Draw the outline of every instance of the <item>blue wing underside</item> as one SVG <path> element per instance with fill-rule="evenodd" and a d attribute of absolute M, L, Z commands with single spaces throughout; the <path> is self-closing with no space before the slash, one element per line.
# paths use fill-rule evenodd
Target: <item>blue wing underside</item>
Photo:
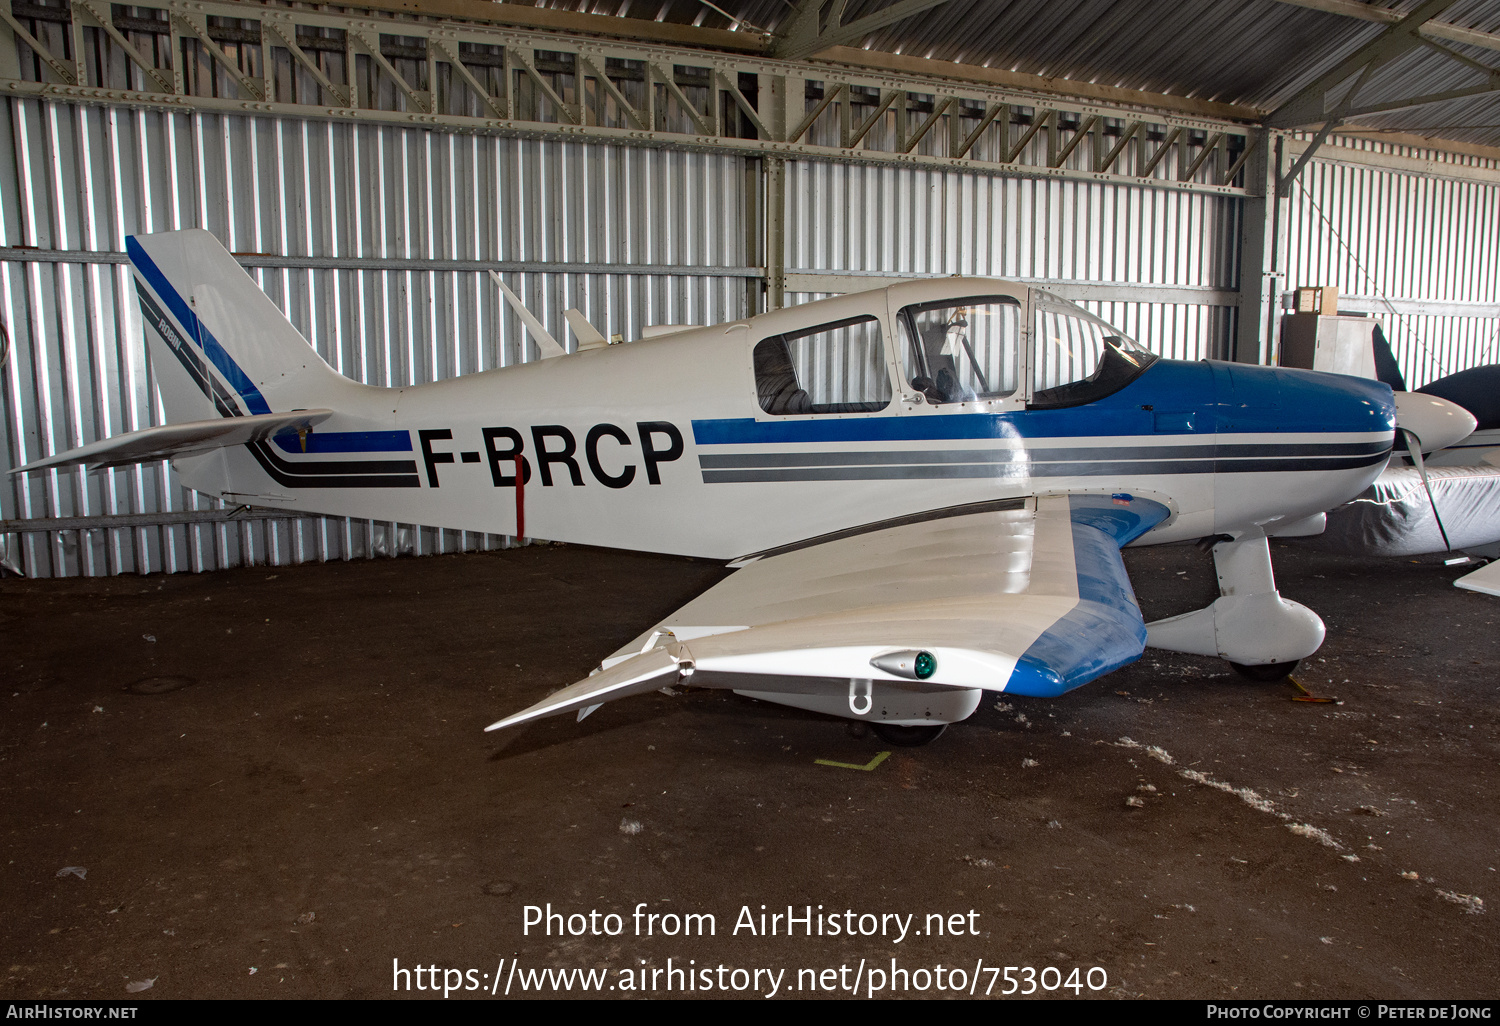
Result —
<path fill-rule="evenodd" d="M 1159 502 L 1126 495 L 1069 495 L 1074 566 L 1077 575 L 1078 605 L 1049 628 L 1021 655 L 1006 691 L 1010 693 L 1048 697 L 1059 695 L 1137 660 L 1144 651 L 1147 631 L 1121 556 L 1121 548 L 1164 521 L 1171 512 Z"/>

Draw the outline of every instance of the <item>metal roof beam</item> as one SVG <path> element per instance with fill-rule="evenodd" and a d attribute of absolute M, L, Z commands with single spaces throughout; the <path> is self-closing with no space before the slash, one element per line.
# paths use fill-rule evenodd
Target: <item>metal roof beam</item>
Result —
<path fill-rule="evenodd" d="M 1267 127 L 1285 129 L 1317 124 L 1336 124 L 1353 105 L 1360 88 L 1376 69 L 1422 45 L 1417 29 L 1453 4 L 1456 0 L 1426 0 L 1409 15 L 1363 46 L 1277 108 L 1263 122 Z M 1333 111 L 1329 112 L 1327 100 L 1330 92 L 1356 74 L 1361 76 L 1355 86 L 1347 91 Z"/>
<path fill-rule="evenodd" d="M 1222 105 L 1095 86 L 1080 99 L 1053 98 L 1051 86 L 1087 86 L 893 55 L 878 70 L 847 63 L 839 46 L 819 61 L 803 63 L 478 25 L 372 17 L 322 10 L 257 7 L 242 0 L 151 0 L 140 22 L 186 41 L 129 56 L 108 33 L 81 33 L 73 54 L 79 67 L 115 68 L 114 78 L 79 80 L 65 59 L 50 54 L 64 73 L 44 72 L 47 81 L 24 80 L 0 61 L 0 95 L 177 111 L 204 111 L 439 128 L 460 132 L 568 139 L 790 159 L 848 161 L 871 165 L 971 170 L 977 173 L 1116 182 L 1227 195 L 1244 194 L 1237 175 L 1254 134 L 1242 124 L 1260 113 L 1243 108 L 1223 108 L 1250 117 L 1201 119 L 1197 113 L 1218 113 Z M 0 58 L 30 46 L 27 35 L 0 19 Z M 211 65 L 213 79 L 189 79 L 176 70 L 178 52 Z M 127 80 L 117 73 L 127 60 L 146 61 L 164 79 Z M 103 8 L 102 0 L 72 0 L 70 7 L 43 7 L 76 28 L 86 3 Z M 236 46 L 258 48 L 259 68 L 252 78 L 235 63 Z M 324 63 L 321 51 L 366 55 L 369 77 L 355 59 Z M 917 111 L 932 111 L 913 135 L 907 122 Z M 425 58 L 427 75 L 413 74 L 405 62 Z M 1112 137 L 1129 129 L 1130 140 L 1123 147 Z M 740 87 L 753 74 L 756 92 Z M 431 88 L 446 76 L 453 88 Z M 238 19 L 229 29 L 215 18 Z"/>
<path fill-rule="evenodd" d="M 1282 3 L 1380 24 L 1397 24 L 1403 16 L 1397 10 L 1369 5 L 1358 0 L 1277 0 Z M 1419 34 L 1430 39 L 1439 39 L 1471 46 L 1500 51 L 1500 35 L 1434 20 L 1421 25 Z"/>
<path fill-rule="evenodd" d="M 1494 74 L 1488 82 L 1484 84 L 1369 105 L 1351 109 L 1343 116 L 1347 119 L 1360 117 L 1434 103 L 1465 98 L 1490 93 L 1500 92 L 1500 74 Z"/>
<path fill-rule="evenodd" d="M 1317 134 L 1277 184 L 1277 193 L 1283 196 L 1335 128 L 1352 118 L 1500 91 L 1500 69 L 1491 68 L 1421 34 L 1453 0 L 1427 0 L 1395 24 L 1391 26 L 1271 113 L 1262 123 L 1268 127 L 1284 129 L 1321 124 Z M 1446 91 L 1405 97 L 1360 106 L 1357 97 L 1376 70 L 1419 47 L 1427 47 L 1485 76 L 1483 83 Z M 1357 73 L 1358 77 L 1329 108 L 1334 91 Z"/>
<path fill-rule="evenodd" d="M 853 42 L 874 31 L 941 4 L 948 0 L 899 0 L 887 7 L 846 24 L 841 22 L 847 0 L 828 0 L 801 0 L 788 20 L 785 31 L 780 33 L 768 52 L 771 57 L 790 60 L 800 59 L 834 46 Z M 825 7 L 829 7 L 825 21 L 823 16 Z"/>

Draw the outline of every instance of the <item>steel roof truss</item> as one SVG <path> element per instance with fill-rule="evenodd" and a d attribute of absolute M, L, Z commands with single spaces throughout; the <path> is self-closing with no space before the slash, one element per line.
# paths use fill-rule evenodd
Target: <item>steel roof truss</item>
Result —
<path fill-rule="evenodd" d="M 341 105 L 350 106 L 353 98 L 342 86 L 338 86 L 328 79 L 316 61 L 309 56 L 297 43 L 295 25 L 280 19 L 266 18 L 262 25 L 274 33 L 293 58 L 312 76 L 322 89 L 326 90 Z M 460 73 L 468 76 L 465 70 Z M 455 57 L 454 64 L 458 63 Z"/>
<path fill-rule="evenodd" d="M 106 11 L 103 0 L 70 0 L 69 7 L 27 8 L 20 18 L 0 0 L 0 46 L 20 47 L 28 78 L 0 76 L 0 93 L 84 103 L 442 127 L 447 130 L 534 137 L 594 137 L 604 142 L 891 166 L 971 169 L 981 173 L 1104 180 L 1239 195 L 1246 191 L 1235 183 L 1250 130 L 1239 122 L 1057 97 L 1020 89 L 836 64 L 802 64 L 627 41 L 584 40 L 539 30 L 285 8 L 262 9 L 241 28 L 253 8 L 220 0 L 156 0 L 110 31 L 82 32 Z M 131 42 L 158 31 L 157 51 L 179 55 L 188 39 L 203 53 L 212 77 L 196 75 L 179 59 L 154 65 L 151 46 Z M 48 51 L 57 29 L 33 30 L 43 20 L 69 32 L 75 53 Z M 362 96 L 360 83 L 366 61 L 381 84 L 374 97 Z M 544 110 L 518 105 L 517 86 L 524 84 Z M 109 80 L 94 85 L 79 73 L 94 66 L 105 68 Z M 656 117 L 662 102 L 681 108 L 681 121 Z M 454 89 L 438 92 L 440 64 L 448 65 Z M 415 60 L 428 79 L 416 82 L 402 60 Z M 123 67 L 143 69 L 143 77 L 121 81 Z M 739 87 L 752 74 L 759 82 L 754 96 Z M 558 75 L 577 83 L 575 95 L 557 85 Z M 1146 139 L 1167 141 L 1148 155 Z M 1133 138 L 1140 156 L 1124 160 Z M 332 64 L 323 51 L 342 56 Z"/>
<path fill-rule="evenodd" d="M 908 134 L 898 147 L 900 153 L 910 153 L 919 144 L 922 139 L 958 101 L 955 97 L 945 97 L 940 102 L 935 102 L 933 111 L 921 125 L 913 132 Z M 904 124 L 904 119 L 898 118 L 898 124 Z"/>
<path fill-rule="evenodd" d="M 202 14 L 193 15 L 171 10 L 170 17 L 173 24 L 195 38 L 216 62 L 228 72 L 248 99 L 264 101 L 269 98 L 263 82 L 258 83 L 241 72 L 237 61 L 229 57 L 210 36 L 207 30 L 207 16 Z"/>
<path fill-rule="evenodd" d="M 91 0 L 75 0 L 74 8 L 84 13 L 117 44 L 129 60 L 136 64 L 147 76 L 159 86 L 162 92 L 172 92 L 175 88 L 172 78 L 161 74 L 154 61 L 143 56 L 126 37 L 112 22 L 112 18 L 107 14 L 102 12 Z"/>
<path fill-rule="evenodd" d="M 614 100 L 617 107 L 642 131 L 652 131 L 652 126 L 646 114 L 635 108 L 615 83 L 608 77 L 606 68 L 601 68 L 591 55 L 579 54 L 580 67 L 589 72 L 603 90 Z"/>
<path fill-rule="evenodd" d="M 9 9 L 9 3 L 5 3 L 0 9 L 0 16 L 13 32 L 66 84 L 76 86 L 82 84 L 74 69 L 69 68 L 67 64 L 37 39 L 14 17 Z"/>
<path fill-rule="evenodd" d="M 720 88 L 729 95 L 739 109 L 754 126 L 760 139 L 773 139 L 774 136 L 761 119 L 758 113 L 738 87 L 722 69 L 714 68 L 714 79 Z"/>
<path fill-rule="evenodd" d="M 1345 111 L 1352 108 L 1354 99 L 1371 72 L 1425 43 L 1418 33 L 1421 26 L 1451 5 L 1456 0 L 1426 0 L 1410 14 L 1344 59 L 1271 113 L 1263 122 L 1268 127 L 1286 129 L 1326 122 L 1329 117 L 1329 94 L 1356 74 L 1360 74 L 1360 81 L 1345 94 L 1339 106 Z"/>
<path fill-rule="evenodd" d="M 578 104 L 570 103 L 562 98 L 536 67 L 534 61 L 534 51 L 529 49 L 508 48 L 508 55 L 531 80 L 542 93 L 571 124 L 580 126 L 584 124 L 582 113 L 582 90 L 577 71 L 577 56 L 575 53 L 575 90 L 580 98 Z M 510 85 L 509 74 L 506 85 Z"/>
<path fill-rule="evenodd" d="M 823 9 L 828 0 L 801 0 L 788 20 L 785 33 L 780 35 L 769 51 L 771 56 L 790 60 L 808 56 L 830 47 L 856 41 L 872 32 L 941 4 L 947 0 L 901 0 L 847 24 L 841 23 L 847 0 L 833 0 L 824 18 Z"/>
<path fill-rule="evenodd" d="M 677 83 L 674 69 L 671 65 L 665 66 L 653 60 L 648 66 L 647 86 L 650 93 L 653 81 L 661 83 L 682 109 L 690 118 L 699 134 L 710 136 L 718 136 L 717 124 L 718 120 L 716 106 L 711 104 L 711 109 L 707 115 L 700 111 Z"/>

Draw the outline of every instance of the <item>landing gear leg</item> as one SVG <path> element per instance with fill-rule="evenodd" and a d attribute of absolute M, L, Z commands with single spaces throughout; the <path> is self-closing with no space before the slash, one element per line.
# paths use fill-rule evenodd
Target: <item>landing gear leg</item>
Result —
<path fill-rule="evenodd" d="M 1210 607 L 1148 624 L 1148 645 L 1160 649 L 1225 658 L 1240 672 L 1255 679 L 1274 680 L 1287 676 L 1300 660 L 1316 652 L 1325 637 L 1324 625 L 1315 613 L 1298 603 L 1282 599 L 1276 590 L 1266 535 L 1258 530 L 1215 545 L 1213 551 L 1221 595 Z"/>

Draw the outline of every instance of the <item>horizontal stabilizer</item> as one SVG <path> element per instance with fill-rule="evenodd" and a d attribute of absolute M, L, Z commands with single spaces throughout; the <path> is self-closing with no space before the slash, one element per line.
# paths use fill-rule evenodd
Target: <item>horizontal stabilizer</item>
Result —
<path fill-rule="evenodd" d="M 532 720 L 598 705 L 603 702 L 651 691 L 677 682 L 683 669 L 688 669 L 676 645 L 665 648 L 655 648 L 620 662 L 611 667 L 561 690 L 527 709 L 489 725 L 486 732 L 518 725 Z"/>
<path fill-rule="evenodd" d="M 266 440 L 284 432 L 306 432 L 332 415 L 332 410 L 317 409 L 226 418 L 153 427 L 118 435 L 69 450 L 13 470 L 12 474 L 84 464 L 91 469 L 97 469 L 195 455 L 219 448 Z"/>

